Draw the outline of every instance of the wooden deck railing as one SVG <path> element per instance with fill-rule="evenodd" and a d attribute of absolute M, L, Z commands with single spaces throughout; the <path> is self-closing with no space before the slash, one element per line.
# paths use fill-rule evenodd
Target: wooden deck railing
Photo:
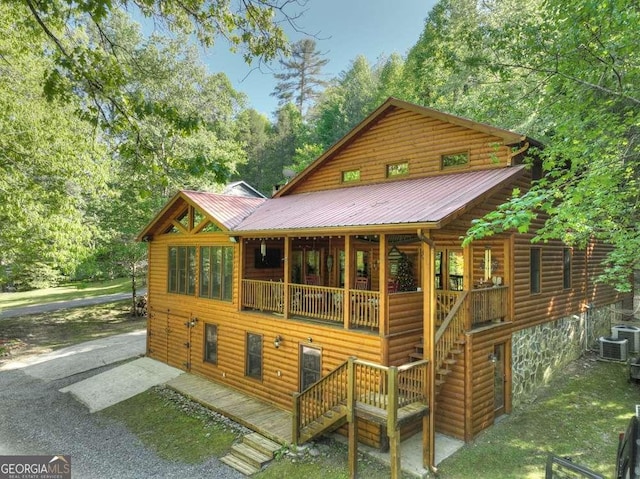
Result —
<path fill-rule="evenodd" d="M 356 290 L 349 290 L 351 308 L 350 319 L 350 325 L 353 327 L 362 327 L 372 329 L 378 329 L 379 325 L 379 301 L 380 293 L 376 291 Z"/>
<path fill-rule="evenodd" d="M 469 291 L 462 291 L 459 295 L 451 310 L 436 332 L 435 339 L 435 370 L 438 371 L 443 367 L 445 361 L 449 356 L 452 350 L 458 347 L 457 341 L 466 328 L 466 311 L 465 302 Z"/>
<path fill-rule="evenodd" d="M 329 412 L 339 405 L 346 405 L 348 390 L 348 362 L 345 362 L 337 368 L 301 393 L 294 393 L 293 400 L 293 412 L 292 416 L 293 434 L 292 436 L 294 444 L 296 444 L 301 430 L 323 415 Z"/>
<path fill-rule="evenodd" d="M 469 318 L 470 322 L 467 326 L 469 330 L 478 325 L 493 322 L 500 322 L 504 321 L 508 314 L 508 293 L 509 289 L 506 285 L 486 288 L 476 289 L 470 291 L 470 309 L 471 313 Z"/>
<path fill-rule="evenodd" d="M 280 282 L 251 280 L 243 279 L 242 298 L 242 307 L 266 311 L 284 313 L 284 283 Z"/>
<path fill-rule="evenodd" d="M 460 291 L 456 291 L 436 290 L 436 321 L 435 326 L 436 328 L 440 327 L 452 309 L 454 305 L 458 299 L 461 293 Z"/>
<path fill-rule="evenodd" d="M 341 288 L 296 284 L 289 284 L 289 305 L 286 312 L 291 316 L 306 317 L 336 323 L 344 323 L 344 310 L 345 304 L 349 304 L 349 325 L 353 328 L 366 328 L 372 330 L 379 329 L 380 319 L 379 303 L 380 293 L 376 291 L 358 290 L 347 290 L 348 303 L 344 303 L 345 290 Z M 242 283 L 242 308 L 279 313 L 285 313 L 284 302 L 284 291 L 285 283 L 280 282 L 253 280 L 244 279 Z"/>
<path fill-rule="evenodd" d="M 343 321 L 343 297 L 344 293 L 342 289 L 327 287 L 296 284 L 289 284 L 289 291 L 290 305 L 289 310 L 289 314 L 342 323 Z"/>
<path fill-rule="evenodd" d="M 337 368 L 304 391 L 293 395 L 293 439 L 295 444 L 300 437 L 300 431 L 324 415 L 333 412 L 337 406 L 349 406 L 349 399 L 354 402 L 356 409 L 361 408 L 384 420 L 391 431 L 396 429 L 398 417 L 398 410 L 406 406 L 417 403 L 427 404 L 428 361 L 422 360 L 406 364 L 399 367 L 389 367 L 351 357 Z"/>

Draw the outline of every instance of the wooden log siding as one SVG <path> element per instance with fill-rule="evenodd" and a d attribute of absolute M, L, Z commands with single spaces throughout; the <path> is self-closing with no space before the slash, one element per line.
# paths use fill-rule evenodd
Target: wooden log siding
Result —
<path fill-rule="evenodd" d="M 386 359 L 382 364 L 399 366 L 408 362 L 410 353 L 415 352 L 415 346 L 422 341 L 423 331 L 423 292 L 404 292 L 389 294 L 387 302 L 387 317 L 391 319 L 388 324 L 388 342 Z"/>
<path fill-rule="evenodd" d="M 341 183 L 341 172 L 354 169 L 354 165 L 360 165 L 360 181 L 352 183 L 357 185 L 375 183 L 386 180 L 386 165 L 409 161 L 409 178 L 416 178 L 446 173 L 506 166 L 511 150 L 505 146 L 495 147 L 503 141 L 497 137 L 431 118 L 406 110 L 395 109 L 380 119 L 366 131 L 349 142 L 316 172 L 294 187 L 292 193 L 299 193 L 331 189 L 351 185 Z M 441 170 L 441 155 L 468 151 L 470 163 L 467 167 Z"/>
<path fill-rule="evenodd" d="M 510 351 L 511 325 L 506 324 L 496 327 L 476 332 L 467 336 L 467 341 L 469 345 L 468 351 L 472 351 L 467 360 L 467 367 L 471 382 L 467 391 L 466 403 L 467 413 L 466 440 L 470 440 L 495 422 L 495 415 L 494 366 L 489 357 L 494 351 L 495 344 L 506 343 L 505 354 L 505 364 L 510 364 Z M 511 408 L 510 401 L 510 391 L 506 391 L 506 397 L 505 412 L 509 413 Z M 511 375 L 508 366 L 505 371 L 505 386 L 509 388 Z"/>

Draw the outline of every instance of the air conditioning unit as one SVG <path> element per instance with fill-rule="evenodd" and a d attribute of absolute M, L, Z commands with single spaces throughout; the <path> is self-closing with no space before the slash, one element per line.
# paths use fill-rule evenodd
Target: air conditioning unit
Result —
<path fill-rule="evenodd" d="M 620 361 L 627 361 L 627 355 L 628 339 L 621 339 L 610 337 L 599 337 L 600 349 L 600 357 L 604 359 Z"/>
<path fill-rule="evenodd" d="M 636 353 L 640 353 L 640 327 L 625 325 L 619 325 L 611 327 L 611 333 L 612 337 L 619 339 L 628 339 L 628 348 L 629 352 Z"/>

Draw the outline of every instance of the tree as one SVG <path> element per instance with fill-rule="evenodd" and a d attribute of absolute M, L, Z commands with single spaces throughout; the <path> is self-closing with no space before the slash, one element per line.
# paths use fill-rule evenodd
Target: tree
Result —
<path fill-rule="evenodd" d="M 341 138 L 351 129 L 361 121 L 376 107 L 377 91 L 377 81 L 369 63 L 364 56 L 358 56 L 352 63 L 349 70 L 341 72 L 339 76 L 324 93 L 320 101 L 314 110 L 315 124 L 315 132 L 318 144 L 322 145 L 325 149 L 329 147 Z"/>
<path fill-rule="evenodd" d="M 273 185 L 269 184 L 264 181 L 269 169 L 269 146 L 273 133 L 273 128 L 268 119 L 263 115 L 253 109 L 249 109 L 241 112 L 238 116 L 237 121 L 237 135 L 236 139 L 242 144 L 247 155 L 247 159 L 239 164 L 236 172 L 232 177 L 238 180 L 244 180 L 266 196 L 270 195 L 272 191 Z"/>
<path fill-rule="evenodd" d="M 0 145 L 0 248 L 0 283 L 7 281 L 9 274 L 13 280 L 20 278 L 28 288 L 44 277 L 53 278 L 60 274 L 72 274 L 79 262 L 88 254 L 96 225 L 93 219 L 85 216 L 87 205 L 104 193 L 108 174 L 106 150 L 97 137 L 94 125 L 74 115 L 79 101 L 48 101 L 42 93 L 41 82 L 46 72 L 53 65 L 45 53 L 47 46 L 40 34 L 33 32 L 28 24 L 18 16 L 19 5 L 0 3 L 0 30 L 11 33 L 0 38 L 1 65 L 0 70 Z"/>
<path fill-rule="evenodd" d="M 496 0 L 479 5 L 465 0 L 450 0 L 439 3 L 428 19 L 419 48 L 414 49 L 407 62 L 410 75 L 421 80 L 413 92 L 425 104 L 524 133 L 544 142 L 544 150 L 536 152 L 542 160 L 545 176 L 527 192 L 515 191 L 510 201 L 474 224 L 465 241 L 514 228 L 527 232 L 542 212 L 549 218 L 535 235 L 534 241 L 561 239 L 572 245 L 583 248 L 592 238 L 609 243 L 615 247 L 606 260 L 606 272 L 602 279 L 622 290 L 629 290 L 631 267 L 637 267 L 640 236 L 637 208 L 640 198 L 640 91 L 640 62 L 636 46 L 640 38 L 639 30 L 630 26 L 640 22 L 640 5 L 619 0 L 604 3 L 551 0 L 523 3 L 512 0 Z"/>
<path fill-rule="evenodd" d="M 269 2 L 258 0 L 227 0 L 223 1 L 195 0 L 187 2 L 176 0 L 163 1 L 157 0 L 86 0 L 75 2 L 60 0 L 41 1 L 35 0 L 25 0 L 20 6 L 20 16 L 30 27 L 33 32 L 45 32 L 52 48 L 55 67 L 50 69 L 47 76 L 47 90 L 50 95 L 60 95 L 66 98 L 74 94 L 83 98 L 87 109 L 103 121 L 110 122 L 110 109 L 116 110 L 131 119 L 130 128 L 135 129 L 135 113 L 121 95 L 122 91 L 118 81 L 120 72 L 120 59 L 129 53 L 111 37 L 110 32 L 103 28 L 104 22 L 116 12 L 131 8 L 137 11 L 149 21 L 162 26 L 173 34 L 193 35 L 204 45 L 210 47 L 220 38 L 228 39 L 233 51 L 240 50 L 248 63 L 255 57 L 262 61 L 269 61 L 286 49 L 286 42 L 280 20 L 293 22 L 298 14 L 288 12 L 293 5 L 303 6 L 297 0 L 276 0 Z M 97 41 L 85 42 L 80 32 L 82 27 L 95 29 L 98 33 Z"/>
<path fill-rule="evenodd" d="M 297 107 L 300 114 L 304 116 L 306 107 L 319 96 L 318 88 L 326 85 L 325 81 L 321 79 L 322 69 L 330 60 L 322 58 L 323 54 L 316 49 L 316 44 L 313 39 L 307 38 L 293 44 L 291 50 L 291 59 L 281 59 L 280 63 L 285 71 L 274 75 L 278 81 L 272 95 L 278 97 L 280 105 L 293 101 Z"/>

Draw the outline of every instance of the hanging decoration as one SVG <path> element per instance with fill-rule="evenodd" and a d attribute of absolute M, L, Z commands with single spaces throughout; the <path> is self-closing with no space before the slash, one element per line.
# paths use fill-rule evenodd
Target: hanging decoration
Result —
<path fill-rule="evenodd" d="M 265 239 L 263 239 L 261 240 L 260 249 L 261 255 L 263 259 L 266 257 L 267 251 L 267 247 Z"/>

